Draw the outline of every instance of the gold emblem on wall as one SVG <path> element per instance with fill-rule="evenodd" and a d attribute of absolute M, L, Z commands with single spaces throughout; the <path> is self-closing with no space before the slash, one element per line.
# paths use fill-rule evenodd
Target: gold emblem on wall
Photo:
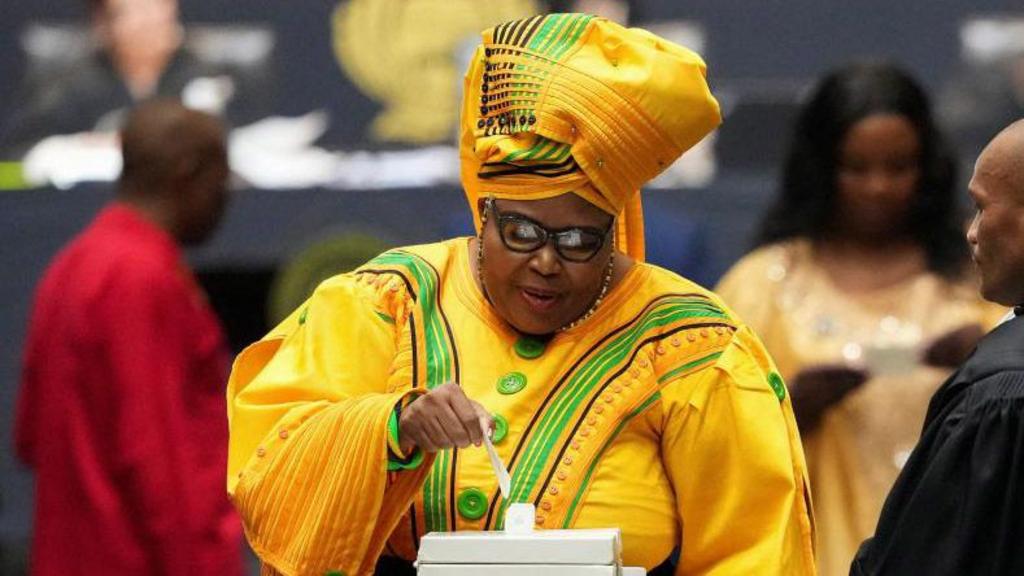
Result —
<path fill-rule="evenodd" d="M 376 141 L 424 144 L 453 139 L 458 119 L 463 65 L 472 53 L 471 49 L 480 39 L 479 33 L 490 26 L 538 13 L 538 4 L 533 0 L 348 0 L 337 5 L 332 17 L 333 45 L 335 55 L 343 71 L 361 91 L 382 104 L 384 109 L 370 124 L 370 137 Z"/>

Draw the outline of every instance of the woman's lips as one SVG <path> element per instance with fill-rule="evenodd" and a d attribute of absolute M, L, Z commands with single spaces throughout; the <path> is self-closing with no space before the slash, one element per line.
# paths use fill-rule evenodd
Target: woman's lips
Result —
<path fill-rule="evenodd" d="M 519 289 L 520 295 L 530 309 L 536 313 L 540 314 L 550 312 L 557 304 L 559 300 L 559 296 L 557 292 L 546 290 L 542 290 L 524 287 Z"/>

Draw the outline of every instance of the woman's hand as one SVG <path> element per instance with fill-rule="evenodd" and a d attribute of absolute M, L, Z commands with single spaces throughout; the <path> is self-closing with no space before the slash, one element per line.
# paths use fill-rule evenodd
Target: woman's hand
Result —
<path fill-rule="evenodd" d="M 839 364 L 822 364 L 808 367 L 799 372 L 793 380 L 790 389 L 791 400 L 798 425 L 804 434 L 816 428 L 822 416 L 827 410 L 865 382 L 870 375 L 866 370 Z"/>
<path fill-rule="evenodd" d="M 954 368 L 963 363 L 974 349 L 979 340 L 984 336 L 984 329 L 979 324 L 968 324 L 948 332 L 936 338 L 926 347 L 922 358 L 926 364 L 937 367 Z"/>
<path fill-rule="evenodd" d="M 416 399 L 402 410 L 399 421 L 399 431 L 400 447 L 404 453 L 408 454 L 417 447 L 429 452 L 433 452 L 452 447 L 462 448 L 473 444 L 479 446 L 483 441 L 485 433 L 489 433 L 493 425 L 493 419 L 486 409 L 478 403 L 466 397 L 462 389 L 457 383 L 450 382 L 437 387 Z"/>

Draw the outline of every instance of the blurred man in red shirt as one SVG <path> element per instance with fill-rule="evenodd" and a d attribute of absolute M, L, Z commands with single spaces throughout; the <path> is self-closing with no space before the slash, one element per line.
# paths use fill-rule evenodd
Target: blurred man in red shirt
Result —
<path fill-rule="evenodd" d="M 224 212 L 228 171 L 224 126 L 214 118 L 171 101 L 151 101 L 131 112 L 121 133 L 124 165 L 115 201 L 57 256 L 38 287 L 28 336 L 15 431 L 18 454 L 36 473 L 36 499 L 31 569 L 33 575 L 101 574 L 134 575 L 241 575 L 241 527 L 226 497 L 223 477 L 226 464 L 227 428 L 224 394 L 228 356 L 221 327 L 182 256 L 180 246 L 200 242 L 212 232 Z"/>

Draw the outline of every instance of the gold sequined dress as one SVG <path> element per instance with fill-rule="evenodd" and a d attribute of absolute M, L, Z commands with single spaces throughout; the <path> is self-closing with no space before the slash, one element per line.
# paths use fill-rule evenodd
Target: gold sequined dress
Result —
<path fill-rule="evenodd" d="M 825 271 L 814 262 L 811 242 L 798 240 L 762 247 L 743 258 L 724 277 L 716 290 L 762 339 L 786 379 L 792 379 L 802 368 L 821 363 L 864 362 L 879 342 L 887 340 L 908 348 L 922 347 L 931 339 L 971 322 L 991 326 L 1006 310 L 983 302 L 970 281 L 952 282 L 933 273 L 923 273 L 891 287 L 862 294 L 850 294 L 835 287 Z M 873 533 L 882 504 L 920 434 L 928 401 L 949 371 L 917 365 L 908 369 L 889 371 L 873 377 L 826 413 L 816 430 L 803 436 L 813 489 L 818 539 L 818 569 L 823 576 L 846 575 L 859 544 Z"/>

